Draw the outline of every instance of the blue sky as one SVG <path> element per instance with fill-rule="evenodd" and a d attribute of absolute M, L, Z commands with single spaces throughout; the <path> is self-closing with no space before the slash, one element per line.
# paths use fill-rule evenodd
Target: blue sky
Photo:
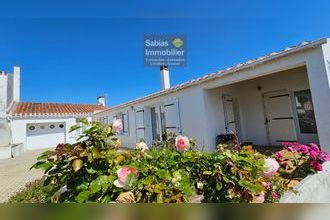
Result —
<path fill-rule="evenodd" d="M 143 36 L 147 34 L 185 34 L 187 38 L 187 67 L 170 68 L 171 84 L 174 85 L 261 55 L 293 45 L 305 40 L 313 40 L 330 36 L 330 1 L 304 1 L 288 0 L 264 1 L 188 1 L 179 0 L 173 1 L 139 1 L 135 0 L 107 1 L 34 1 L 0 0 L 1 13 L 0 18 L 0 70 L 11 72 L 13 64 L 21 65 L 21 101 L 77 103 L 95 103 L 97 95 L 107 94 L 109 105 L 114 105 L 158 91 L 160 87 L 159 68 L 144 67 L 143 58 Z"/>

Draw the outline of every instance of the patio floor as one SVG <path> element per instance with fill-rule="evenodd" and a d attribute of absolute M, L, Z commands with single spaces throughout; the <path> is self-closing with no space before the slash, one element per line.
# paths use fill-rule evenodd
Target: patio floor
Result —
<path fill-rule="evenodd" d="M 2 203 L 6 201 L 10 196 L 24 188 L 25 184 L 34 180 L 38 179 L 42 177 L 42 171 L 33 169 L 34 170 L 28 170 L 36 161 L 36 159 L 41 152 L 46 150 L 38 150 L 36 151 L 29 151 L 25 152 L 21 155 L 15 158 L 0 160 L 0 202 Z"/>

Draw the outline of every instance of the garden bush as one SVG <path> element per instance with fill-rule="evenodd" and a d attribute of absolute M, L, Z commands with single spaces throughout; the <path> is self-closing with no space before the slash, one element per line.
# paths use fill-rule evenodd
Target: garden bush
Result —
<path fill-rule="evenodd" d="M 44 170 L 45 176 L 44 185 L 52 189 L 48 193 L 48 202 L 98 202 L 102 203 L 117 202 L 158 202 L 162 203 L 183 202 L 189 202 L 197 198 L 202 198 L 200 202 L 276 202 L 287 189 L 286 180 L 279 175 L 277 170 L 282 169 L 274 158 L 268 158 L 249 147 L 235 148 L 236 150 L 223 146 L 219 147 L 217 152 L 203 152 L 195 150 L 195 144 L 193 140 L 181 135 L 177 136 L 170 134 L 164 135 L 165 140 L 149 148 L 144 142 L 137 143 L 135 150 L 124 150 L 117 135 L 122 128 L 121 120 L 114 120 L 113 124 L 104 126 L 97 122 L 90 123 L 86 120 L 82 120 L 83 124 L 88 127 L 78 139 L 76 144 L 59 144 L 54 151 L 47 151 L 42 154 L 33 168 Z M 72 126 L 71 131 L 78 130 L 80 126 Z"/>

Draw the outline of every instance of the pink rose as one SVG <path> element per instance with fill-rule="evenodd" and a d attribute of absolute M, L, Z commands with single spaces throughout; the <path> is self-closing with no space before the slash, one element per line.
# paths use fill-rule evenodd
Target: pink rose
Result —
<path fill-rule="evenodd" d="M 315 161 L 311 161 L 310 164 L 311 167 L 316 171 L 322 171 L 323 169 L 322 164 L 319 163 Z"/>
<path fill-rule="evenodd" d="M 265 158 L 265 172 L 263 174 L 264 177 L 269 178 L 273 177 L 276 173 L 279 168 L 279 164 L 278 163 L 275 159 L 271 158 L 267 158 L 266 160 Z"/>
<path fill-rule="evenodd" d="M 184 136 L 178 135 L 175 140 L 175 145 L 178 151 L 182 152 L 184 151 L 190 146 L 188 137 Z"/>
<path fill-rule="evenodd" d="M 265 193 L 264 192 L 260 192 L 259 194 L 253 197 L 252 203 L 264 203 L 265 199 Z"/>
<path fill-rule="evenodd" d="M 113 122 L 112 127 L 114 132 L 117 133 L 121 132 L 121 131 L 123 128 L 122 120 L 120 119 L 114 119 Z"/>
<path fill-rule="evenodd" d="M 118 179 L 114 181 L 114 185 L 117 187 L 122 188 L 126 188 L 127 186 L 127 178 L 129 174 L 133 174 L 137 176 L 138 174 L 138 172 L 136 168 L 127 166 L 121 167 L 123 168 L 118 169 L 117 173 Z"/>

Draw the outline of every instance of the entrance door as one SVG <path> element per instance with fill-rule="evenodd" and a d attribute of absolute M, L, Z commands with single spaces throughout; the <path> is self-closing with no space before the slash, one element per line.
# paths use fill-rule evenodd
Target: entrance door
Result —
<path fill-rule="evenodd" d="M 263 94 L 264 95 L 265 119 L 265 123 L 267 127 L 268 133 L 269 141 L 271 145 L 279 145 L 283 142 L 292 142 L 297 140 L 295 128 L 293 115 L 291 105 L 290 95 L 288 91 L 284 90 L 273 92 Z"/>
<path fill-rule="evenodd" d="M 227 133 L 233 133 L 237 135 L 237 129 L 235 117 L 234 104 L 232 96 L 228 95 L 223 95 L 224 114 L 225 116 L 225 128 Z"/>

